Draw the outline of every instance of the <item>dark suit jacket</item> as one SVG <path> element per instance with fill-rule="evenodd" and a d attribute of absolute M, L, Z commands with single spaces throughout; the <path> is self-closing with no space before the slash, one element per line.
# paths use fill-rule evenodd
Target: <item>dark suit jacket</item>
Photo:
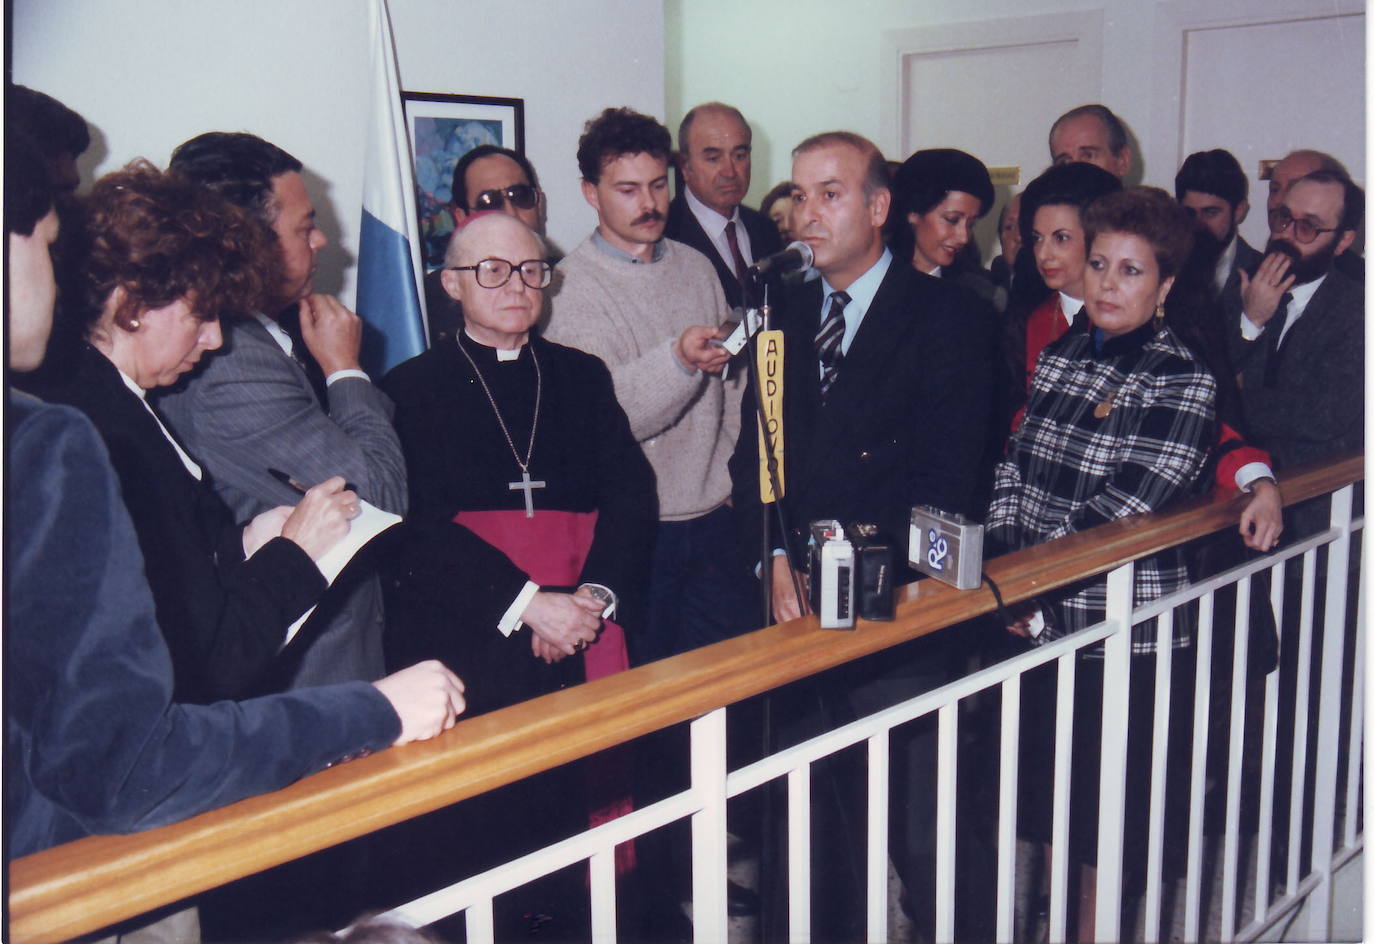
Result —
<path fill-rule="evenodd" d="M 327 582 L 300 546 L 279 537 L 244 561 L 240 528 L 205 476 L 200 482 L 191 475 L 142 402 L 124 384 L 113 364 L 99 352 L 86 346 L 53 387 L 42 392 L 47 399 L 76 406 L 90 418 L 105 442 L 142 549 L 146 573 L 175 669 L 175 698 L 198 703 L 250 696 L 279 652 L 287 627 L 323 593 Z"/>
<path fill-rule="evenodd" d="M 989 310 L 958 287 L 918 272 L 894 259 L 839 369 L 839 374 L 824 405 L 820 400 L 817 358 L 813 346 L 822 304 L 820 279 L 789 290 L 781 317 L 785 339 L 784 379 L 785 505 L 791 532 L 787 544 L 794 566 L 803 566 L 808 522 L 821 518 L 877 523 L 895 544 L 900 572 L 905 572 L 911 506 L 921 504 L 966 514 L 982 512 L 974 506 L 992 408 L 994 322 Z M 735 504 L 746 529 L 742 543 L 752 561 L 758 559 L 759 538 L 758 438 L 752 391 L 744 397 L 743 432 L 731 464 Z"/>
<path fill-rule="evenodd" d="M 739 307 L 743 305 L 742 289 L 734 272 L 732 260 L 723 259 L 687 204 L 684 189 L 670 202 L 665 232 L 666 236 L 695 248 L 710 260 L 720 280 L 728 307 Z M 754 262 L 758 261 L 782 249 L 776 225 L 757 211 L 741 205 L 739 209 L 741 221 L 748 235 Z"/>
<path fill-rule="evenodd" d="M 1237 248 L 1230 272 L 1221 292 L 1220 297 L 1225 310 L 1235 312 L 1240 310 L 1240 274 L 1242 270 L 1252 276 L 1263 258 L 1263 253 L 1253 248 L 1241 237 L 1237 235 Z"/>
<path fill-rule="evenodd" d="M 1233 325 L 1231 341 L 1233 361 L 1240 375 L 1240 394 L 1247 424 L 1247 438 L 1273 455 L 1278 469 L 1363 448 L 1364 404 L 1364 286 L 1333 270 L 1319 287 L 1298 321 L 1292 326 L 1277 354 L 1277 371 L 1270 386 L 1264 382 L 1270 352 L 1266 332 L 1254 341 L 1242 340 L 1238 321 Z"/>

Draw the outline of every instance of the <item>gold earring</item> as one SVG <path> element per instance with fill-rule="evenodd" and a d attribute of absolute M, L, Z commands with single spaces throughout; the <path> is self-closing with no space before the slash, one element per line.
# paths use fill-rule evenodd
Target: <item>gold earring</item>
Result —
<path fill-rule="evenodd" d="M 1153 318 L 1153 329 L 1157 332 L 1163 328 L 1165 315 L 1163 304 L 1161 303 L 1156 306 Z"/>
<path fill-rule="evenodd" d="M 129 330 L 134 331 L 138 330 L 140 326 L 140 322 L 136 319 L 134 319 L 129 322 Z"/>

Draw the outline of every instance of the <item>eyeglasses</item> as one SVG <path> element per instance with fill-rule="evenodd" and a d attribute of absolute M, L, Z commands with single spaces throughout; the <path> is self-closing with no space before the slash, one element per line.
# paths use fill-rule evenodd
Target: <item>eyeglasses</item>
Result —
<path fill-rule="evenodd" d="M 528 210 L 534 207 L 537 201 L 537 192 L 531 184 L 519 183 L 503 189 L 486 190 L 477 194 L 472 204 L 472 211 L 500 210 L 508 199 L 515 208 Z"/>
<path fill-rule="evenodd" d="M 1310 244 L 1320 235 L 1337 231 L 1338 227 L 1325 229 L 1320 228 L 1310 221 L 1293 217 L 1291 213 L 1286 206 L 1281 205 L 1268 212 L 1268 220 L 1272 236 L 1282 234 L 1291 225 L 1293 229 L 1293 235 L 1297 242 L 1304 244 Z"/>
<path fill-rule="evenodd" d="M 530 259 L 517 264 L 500 258 L 488 257 L 473 265 L 446 267 L 454 271 L 474 271 L 478 286 L 490 289 L 501 288 L 507 284 L 514 273 L 518 271 L 521 280 L 529 289 L 543 289 L 551 283 L 552 266 L 544 260 Z"/>

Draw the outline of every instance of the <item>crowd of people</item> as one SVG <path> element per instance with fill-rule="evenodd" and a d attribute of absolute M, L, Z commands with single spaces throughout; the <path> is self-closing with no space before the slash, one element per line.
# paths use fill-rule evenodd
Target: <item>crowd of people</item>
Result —
<path fill-rule="evenodd" d="M 470 150 L 453 168 L 454 231 L 441 268 L 425 279 L 431 349 L 378 378 L 361 368 L 359 317 L 311 285 L 325 243 L 297 158 L 251 133 L 205 132 L 176 147 L 165 170 L 140 160 L 76 193 L 85 121 L 48 95 L 7 88 L 5 213 L 8 253 L 10 591 L 6 660 L 6 855 L 16 857 L 85 835 L 146 829 L 281 786 L 332 763 L 437 733 L 468 717 L 806 614 L 810 521 L 871 523 L 892 542 L 899 584 L 917 579 L 905 553 L 910 510 L 918 504 L 986 521 L 990 553 L 1028 547 L 1209 491 L 1249 493 L 1237 537 L 1252 553 L 1273 550 L 1285 530 L 1279 481 L 1288 468 L 1363 448 L 1363 261 L 1355 254 L 1364 194 L 1334 157 L 1296 149 L 1270 172 L 1267 246 L 1254 250 L 1237 233 L 1249 210 L 1247 176 L 1226 150 L 1197 152 L 1179 167 L 1174 192 L 1122 184 L 1134 161 L 1124 125 L 1102 104 L 1070 110 L 1049 129 L 1048 167 L 1002 208 L 995 264 L 984 269 L 973 227 L 996 203 L 988 167 L 960 149 L 920 149 L 898 165 L 853 131 L 822 132 L 796 145 L 790 178 L 749 209 L 752 129 L 738 109 L 715 101 L 690 109 L 677 132 L 630 108 L 609 108 L 588 120 L 575 157 L 597 227 L 563 257 L 545 240 L 546 198 L 527 158 L 493 145 Z M 311 865 L 340 874 L 335 897 L 356 906 L 357 874 L 449 879 L 626 811 L 682 773 L 662 744 L 650 743 L 518 786 L 425 822 L 451 860 L 356 848 Z M 989 661 L 1096 624 L 1105 614 L 1105 582 L 1093 580 L 1020 606 L 995 633 L 941 632 L 779 692 L 768 736 L 783 745 L 929 690 Z M 772 318 L 786 340 L 782 509 L 761 503 L 759 478 L 777 444 L 756 419 L 758 383 L 721 342 L 760 295 L 756 267 L 796 239 L 810 248 L 811 266 L 767 281 Z M 935 828 L 932 730 L 893 732 L 893 858 L 917 927 L 929 925 Z M 816 811 L 829 899 L 863 873 L 842 774 Z M 1052 746 L 1041 730 L 1026 766 L 1026 836 L 1046 842 Z M 1145 604 L 1186 584 L 1190 562 L 1169 551 L 1137 563 L 1135 601 Z M 259 931 L 261 887 L 206 908 L 208 937 Z M 1084 916 L 1091 914 L 1093 834 L 1072 834 Z M 389 513 L 396 523 L 346 558 L 351 522 Z M 671 843 L 644 845 L 637 870 L 672 866 Z M 1152 622 L 1134 628 L 1132 652 L 1148 659 L 1157 641 Z M 848 937 L 850 925 L 818 908 L 818 936 Z M 757 909 L 747 889 L 731 886 L 731 909 Z M 1083 677 L 1101 669 L 1100 649 L 1081 655 Z M 1192 634 L 1178 625 L 1171 644 L 1186 656 Z M 1076 746 L 1094 737 L 1086 701 Z M 1055 697 L 1028 681 L 1027 699 Z"/>

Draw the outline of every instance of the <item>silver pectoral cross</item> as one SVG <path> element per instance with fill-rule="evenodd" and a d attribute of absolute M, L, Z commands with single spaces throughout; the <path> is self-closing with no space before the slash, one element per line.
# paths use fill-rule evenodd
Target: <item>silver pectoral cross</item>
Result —
<path fill-rule="evenodd" d="M 532 495 L 533 489 L 546 487 L 546 483 L 542 481 L 532 481 L 527 470 L 522 470 L 522 479 L 518 482 L 512 482 L 508 484 L 509 490 L 524 490 L 525 513 L 527 518 L 532 518 L 534 514 Z"/>

